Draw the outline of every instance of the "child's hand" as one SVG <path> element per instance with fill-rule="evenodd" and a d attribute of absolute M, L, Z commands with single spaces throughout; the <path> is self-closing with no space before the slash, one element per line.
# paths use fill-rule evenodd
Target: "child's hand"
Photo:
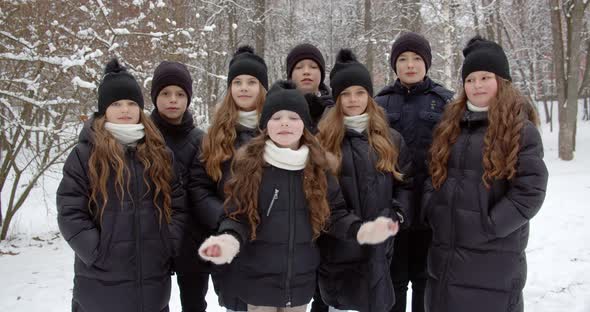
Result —
<path fill-rule="evenodd" d="M 221 250 L 219 245 L 217 244 L 210 246 L 203 250 L 203 252 L 206 256 L 211 257 L 219 257 L 221 254 Z"/>
<path fill-rule="evenodd" d="M 239 251 L 240 245 L 239 241 L 231 234 L 222 234 L 218 236 L 212 236 L 203 242 L 199 249 L 199 255 L 205 260 L 210 261 L 214 263 L 219 265 L 221 264 L 230 263 Z"/>
<path fill-rule="evenodd" d="M 397 233 L 399 229 L 399 223 L 392 220 L 392 219 L 384 217 L 379 217 L 373 221 L 367 222 L 362 225 L 359 230 L 357 234 L 357 241 L 361 244 L 378 244 L 383 242 L 389 238 Z"/>

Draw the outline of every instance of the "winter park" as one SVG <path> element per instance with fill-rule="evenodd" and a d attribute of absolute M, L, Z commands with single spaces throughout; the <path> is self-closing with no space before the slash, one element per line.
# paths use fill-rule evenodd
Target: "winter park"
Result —
<path fill-rule="evenodd" d="M 438 312 L 557 311 L 590 312 L 590 203 L 590 12 L 588 0 L 308 0 L 207 0 L 61 1 L 12 0 L 0 2 L 0 225 L 0 311 L 291 312 Z"/>

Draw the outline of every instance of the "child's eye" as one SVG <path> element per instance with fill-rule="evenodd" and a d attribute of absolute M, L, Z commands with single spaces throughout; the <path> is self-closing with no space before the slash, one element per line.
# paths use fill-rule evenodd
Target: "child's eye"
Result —
<path fill-rule="evenodd" d="M 137 103 L 133 101 L 127 103 L 129 104 L 127 105 L 132 106 L 138 106 L 138 103 Z"/>
<path fill-rule="evenodd" d="M 114 102 L 110 105 L 117 107 L 120 106 L 120 102 Z"/>
<path fill-rule="evenodd" d="M 402 57 L 398 58 L 398 61 L 402 62 L 407 60 L 406 59 L 405 57 Z"/>
<path fill-rule="evenodd" d="M 182 97 L 186 96 L 185 93 L 181 92 L 180 91 L 177 95 L 178 97 Z"/>
<path fill-rule="evenodd" d="M 253 81 L 249 81 L 249 85 L 253 85 L 257 83 L 258 82 L 251 80 Z"/>

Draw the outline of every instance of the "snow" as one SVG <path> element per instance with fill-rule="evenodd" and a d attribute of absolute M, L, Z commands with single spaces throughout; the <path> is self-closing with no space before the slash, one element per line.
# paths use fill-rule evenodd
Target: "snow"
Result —
<path fill-rule="evenodd" d="M 72 84 L 77 87 L 89 89 L 95 89 L 96 87 L 96 85 L 94 83 L 86 81 L 77 76 L 72 79 Z"/>
<path fill-rule="evenodd" d="M 538 312 L 568 311 L 575 312 L 590 312 L 590 243 L 590 207 L 588 200 L 590 193 L 590 122 L 579 121 L 578 126 L 577 150 L 574 161 L 566 162 L 557 159 L 557 131 L 550 133 L 547 125 L 542 125 L 542 133 L 545 149 L 545 158 L 550 174 L 547 196 L 543 208 L 532 221 L 529 245 L 527 249 L 528 267 L 528 278 L 524 293 L 526 310 Z M 73 273 L 73 253 L 58 233 L 54 200 L 60 173 L 51 173 L 43 178 L 35 192 L 17 215 L 11 231 L 12 240 L 0 242 L 0 275 L 5 285 L 0 293 L 0 311 L 57 311 L 68 311 L 70 307 Z M 207 298 L 209 312 L 224 312 L 219 306 L 211 284 Z M 177 287 L 174 280 L 170 305 L 171 311 L 181 311 Z"/>

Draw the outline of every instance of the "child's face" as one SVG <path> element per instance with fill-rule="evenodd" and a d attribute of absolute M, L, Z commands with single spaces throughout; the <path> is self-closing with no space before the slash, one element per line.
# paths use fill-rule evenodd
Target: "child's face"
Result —
<path fill-rule="evenodd" d="M 139 123 L 140 115 L 140 109 L 139 105 L 135 102 L 131 100 L 124 99 L 122 100 L 116 101 L 109 105 L 105 113 L 106 121 L 117 124 L 135 124 Z"/>
<path fill-rule="evenodd" d="M 341 92 L 339 96 L 341 106 L 343 111 L 346 116 L 355 116 L 363 114 L 366 110 L 368 103 L 369 95 L 367 91 L 364 87 L 360 86 L 350 86 Z"/>
<path fill-rule="evenodd" d="M 156 99 L 156 105 L 159 113 L 162 118 L 172 124 L 176 124 L 177 125 L 181 123 L 183 115 L 187 109 L 188 101 L 188 97 L 185 91 L 181 87 L 173 85 L 169 85 L 162 89 L 159 93 Z"/>
<path fill-rule="evenodd" d="M 395 64 L 396 68 L 397 75 L 401 82 L 406 85 L 413 85 L 418 83 L 424 80 L 426 73 L 426 66 L 423 59 L 419 55 L 415 53 L 410 51 L 406 51 L 398 56 Z"/>
<path fill-rule="evenodd" d="M 277 146 L 285 148 L 298 149 L 300 145 L 300 140 L 303 134 L 304 128 L 304 123 L 298 114 L 292 111 L 282 110 L 273 114 L 267 124 L 268 133 L 271 139 Z"/>
<path fill-rule="evenodd" d="M 260 93 L 260 85 L 258 79 L 253 76 L 249 75 L 239 75 L 232 80 L 231 85 L 231 91 L 232 97 L 234 101 L 241 111 L 252 111 L 256 109 L 256 105 L 259 93 Z"/>
<path fill-rule="evenodd" d="M 298 62 L 295 66 L 292 72 L 291 77 L 292 81 L 296 83 L 297 89 L 304 93 L 317 93 L 319 90 L 320 81 L 321 77 L 321 69 L 317 63 L 310 59 L 305 59 Z"/>
<path fill-rule="evenodd" d="M 496 76 L 494 73 L 483 71 L 477 71 L 469 74 L 466 78 L 464 84 L 465 92 L 469 101 L 474 105 L 480 107 L 487 107 L 496 96 L 498 91 L 498 86 Z"/>

